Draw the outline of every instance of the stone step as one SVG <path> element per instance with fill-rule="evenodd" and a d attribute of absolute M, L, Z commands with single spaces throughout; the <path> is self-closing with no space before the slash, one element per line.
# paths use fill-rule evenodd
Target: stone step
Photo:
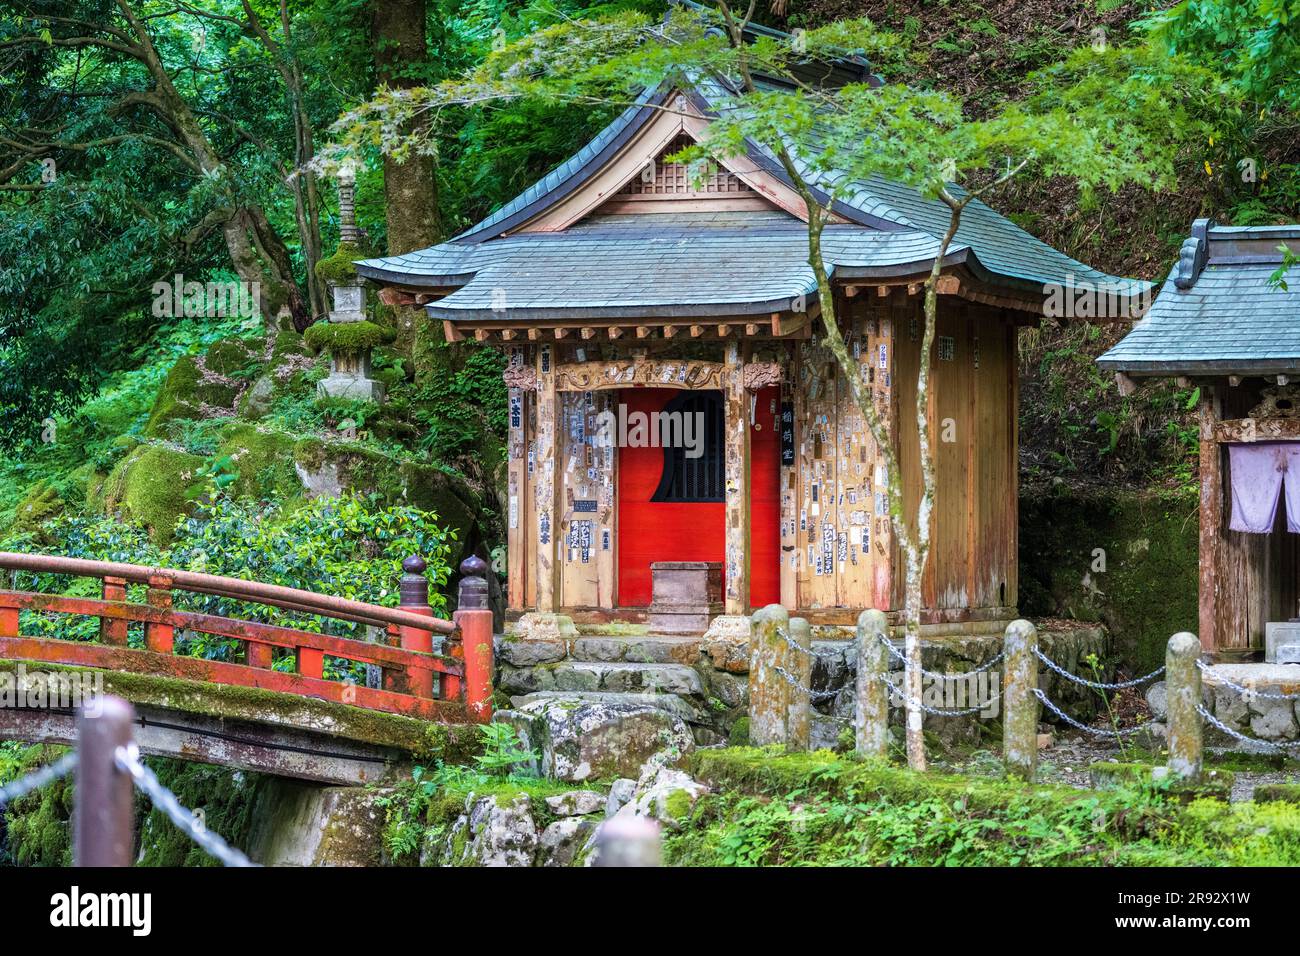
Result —
<path fill-rule="evenodd" d="M 621 662 L 597 662 L 562 660 L 524 667 L 502 666 L 499 677 L 503 691 L 514 694 L 541 691 L 604 691 L 617 693 L 642 692 L 675 694 L 703 698 L 705 694 L 704 682 L 697 671 L 687 665 Z"/>
<path fill-rule="evenodd" d="M 607 692 L 537 691 L 533 693 L 511 697 L 512 707 L 519 708 L 538 700 L 557 699 L 574 699 L 603 703 L 633 702 L 646 704 L 673 715 L 690 724 L 706 723 L 709 715 L 701 705 L 674 694 L 619 693 Z"/>
<path fill-rule="evenodd" d="M 700 654 L 701 638 L 697 636 L 646 635 L 631 637 L 583 636 L 570 641 L 569 657 L 573 661 L 599 663 L 622 662 L 632 663 L 694 665 Z"/>
<path fill-rule="evenodd" d="M 619 662 L 593 662 L 575 660 L 560 662 L 551 668 L 556 690 L 605 691 L 620 693 L 637 692 L 672 694 L 702 697 L 706 691 L 701 676 L 691 667 L 680 664 Z"/>

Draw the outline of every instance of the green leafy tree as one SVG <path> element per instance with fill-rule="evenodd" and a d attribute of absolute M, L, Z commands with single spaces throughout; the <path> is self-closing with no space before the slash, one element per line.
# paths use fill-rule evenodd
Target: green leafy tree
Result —
<path fill-rule="evenodd" d="M 360 142 L 381 142 L 385 149 L 410 148 L 409 137 L 387 135 L 394 114 L 435 120 L 445 110 L 491 103 L 532 101 L 589 108 L 630 105 L 639 91 L 667 82 L 710 84 L 716 116 L 702 143 L 678 154 L 681 161 L 737 156 L 753 143 L 776 159 L 806 204 L 810 263 L 816 278 L 824 340 L 834 353 L 884 461 L 891 521 L 904 553 L 909 762 L 918 769 L 925 765 L 920 706 L 920 640 L 921 584 L 930 553 L 935 481 L 929 417 L 929 361 L 920 362 L 914 416 L 919 442 L 922 492 L 915 511 L 907 514 L 896 453 L 885 422 L 861 382 L 840 332 L 833 290 L 819 246 L 835 200 L 874 176 L 901 182 L 943 203 L 950 215 L 925 286 L 922 355 L 933 351 L 941 264 L 971 203 L 989 197 L 1024 172 L 1072 180 L 1085 190 L 1117 188 L 1133 181 L 1157 188 L 1172 186 L 1178 146 L 1211 134 L 1214 116 L 1232 110 L 1230 93 L 1214 74 L 1151 44 L 1129 48 L 1084 47 L 1062 63 L 1032 76 L 1029 97 L 972 120 L 961 99 L 947 92 L 903 83 L 853 83 L 836 88 L 811 85 L 800 67 L 841 57 L 849 50 L 865 52 L 878 67 L 900 76 L 908 63 L 907 41 L 863 19 L 836 22 L 789 37 L 748 32 L 758 5 L 737 12 L 728 0 L 718 0 L 709 8 L 676 9 L 664 23 L 630 11 L 549 25 L 495 51 L 468 76 L 395 99 L 382 96 L 346 115 L 336 131 L 345 150 Z"/>

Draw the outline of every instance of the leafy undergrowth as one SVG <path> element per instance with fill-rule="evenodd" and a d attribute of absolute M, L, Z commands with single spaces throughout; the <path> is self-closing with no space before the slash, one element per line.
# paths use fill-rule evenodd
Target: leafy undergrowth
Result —
<path fill-rule="evenodd" d="M 528 748 L 518 730 L 507 723 L 478 725 L 479 748 L 468 765 L 438 761 L 433 768 L 415 767 L 411 777 L 394 788 L 392 793 L 376 802 L 385 810 L 384 851 L 394 865 L 416 865 L 422 846 L 441 841 L 464 810 L 471 795 L 477 799 L 492 797 L 505 806 L 521 794 L 530 797 L 533 819 L 542 827 L 553 821 L 544 799 L 581 789 L 605 789 L 591 784 L 580 785 L 539 776 L 534 772 L 541 756 Z"/>
<path fill-rule="evenodd" d="M 1097 793 L 1054 785 L 934 773 L 919 774 L 883 763 L 855 761 L 826 752 L 786 755 L 770 749 L 734 748 L 700 752 L 692 758 L 692 771 L 715 792 L 699 802 L 687 826 L 666 840 L 666 858 L 672 865 L 785 866 L 818 865 L 1077 866 L 1300 865 L 1300 806 L 1284 803 L 1231 805 L 1206 798 L 1186 804 L 1174 799 L 1162 782 Z"/>

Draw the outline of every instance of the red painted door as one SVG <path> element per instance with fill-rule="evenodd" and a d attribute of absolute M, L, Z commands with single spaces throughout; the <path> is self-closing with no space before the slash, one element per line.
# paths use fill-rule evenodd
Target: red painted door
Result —
<path fill-rule="evenodd" d="M 666 455 L 663 447 L 618 447 L 619 512 L 618 517 L 618 604 L 627 607 L 646 607 L 651 601 L 651 563 L 659 561 L 699 561 L 724 562 L 724 504 L 720 501 L 689 502 L 652 500 L 663 476 Z M 755 396 L 751 443 L 751 603 L 756 607 L 779 601 L 779 436 L 777 425 L 779 410 L 779 389 L 769 388 Z M 675 389 L 629 389 L 619 393 L 627 414 L 660 412 L 682 392 Z"/>

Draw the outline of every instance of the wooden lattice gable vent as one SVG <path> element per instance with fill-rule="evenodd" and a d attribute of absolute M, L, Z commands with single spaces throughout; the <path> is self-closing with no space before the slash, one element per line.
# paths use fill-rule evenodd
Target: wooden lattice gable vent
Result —
<path fill-rule="evenodd" d="M 759 194 L 736 175 L 715 163 L 705 163 L 704 168 L 696 166 L 694 171 L 703 175 L 693 175 L 692 164 L 669 162 L 669 158 L 695 142 L 688 136 L 682 135 L 665 148 L 653 163 L 649 163 L 618 192 L 615 198 L 621 201 L 651 200 L 678 197 L 693 199 L 759 198 Z"/>

